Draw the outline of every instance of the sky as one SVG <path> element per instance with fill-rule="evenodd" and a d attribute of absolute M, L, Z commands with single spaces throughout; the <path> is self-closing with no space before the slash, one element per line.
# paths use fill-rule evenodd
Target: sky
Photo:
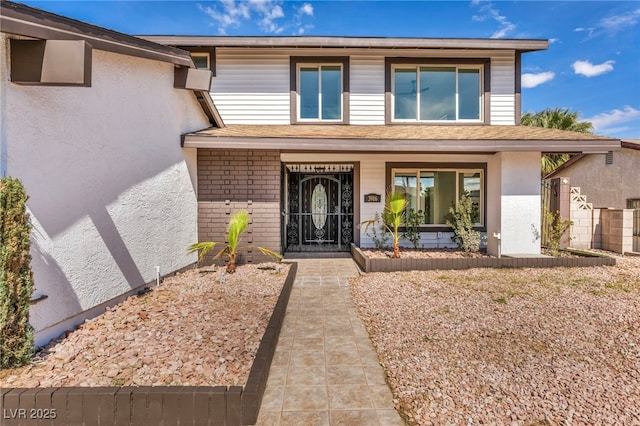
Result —
<path fill-rule="evenodd" d="M 241 35 L 290 36 L 294 35 L 471 38 L 548 39 L 549 50 L 524 54 L 522 58 L 522 112 L 536 112 L 548 108 L 567 108 L 579 113 L 580 119 L 592 122 L 596 134 L 621 138 L 640 138 L 640 1 L 407 1 L 372 1 L 368 0 L 334 1 L 233 0 L 203 1 L 184 0 L 176 1 L 47 1 L 21 0 L 25 4 L 132 35 Z"/>

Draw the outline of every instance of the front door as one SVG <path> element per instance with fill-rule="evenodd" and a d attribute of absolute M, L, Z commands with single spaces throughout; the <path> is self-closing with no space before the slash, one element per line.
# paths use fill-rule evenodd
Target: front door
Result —
<path fill-rule="evenodd" d="M 285 165 L 285 178 L 287 191 L 284 218 L 286 232 L 284 244 L 287 251 L 291 252 L 312 251 L 348 251 L 353 238 L 354 227 L 353 220 L 353 165 L 337 164 L 303 164 Z"/>

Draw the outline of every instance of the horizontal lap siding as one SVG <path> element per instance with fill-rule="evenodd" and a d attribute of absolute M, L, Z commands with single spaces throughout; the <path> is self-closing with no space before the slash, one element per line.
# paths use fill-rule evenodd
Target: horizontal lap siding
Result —
<path fill-rule="evenodd" d="M 492 54 L 491 77 L 491 124 L 496 125 L 511 125 L 515 124 L 515 57 L 513 52 L 496 52 Z"/>
<path fill-rule="evenodd" d="M 290 124 L 289 61 L 290 56 L 340 56 L 351 55 L 350 66 L 350 124 L 377 125 L 384 124 L 385 117 L 384 80 L 385 76 L 384 57 L 491 58 L 491 125 L 513 125 L 515 113 L 515 55 L 513 51 L 473 51 L 457 50 L 449 51 L 377 50 L 373 51 L 360 49 L 255 49 L 217 48 L 216 72 L 211 89 L 213 99 L 225 123 L 230 124 Z"/>
<path fill-rule="evenodd" d="M 350 123 L 360 125 L 379 125 L 385 123 L 384 84 L 385 69 L 384 68 L 384 57 L 371 57 L 353 56 L 351 60 L 350 91 Z"/>
<path fill-rule="evenodd" d="M 275 54 L 259 51 L 231 50 L 219 49 L 216 60 L 216 75 L 213 79 L 211 89 L 212 97 L 224 122 L 228 124 L 290 124 L 289 76 L 289 56 L 281 53 Z"/>

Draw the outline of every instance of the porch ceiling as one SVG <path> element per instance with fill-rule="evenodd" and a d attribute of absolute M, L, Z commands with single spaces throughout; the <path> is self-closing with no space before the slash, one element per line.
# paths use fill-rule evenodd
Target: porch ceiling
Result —
<path fill-rule="evenodd" d="M 477 152 L 528 151 L 586 153 L 600 153 L 620 149 L 621 141 L 617 139 L 589 134 L 526 126 L 443 125 L 439 126 L 419 125 L 229 125 L 223 128 L 212 128 L 184 135 L 183 147 L 230 149 L 275 149 L 285 151 L 298 151 L 386 152 Z"/>

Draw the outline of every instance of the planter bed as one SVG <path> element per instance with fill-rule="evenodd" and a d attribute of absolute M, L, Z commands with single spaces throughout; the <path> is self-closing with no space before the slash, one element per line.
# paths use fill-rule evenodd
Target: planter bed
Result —
<path fill-rule="evenodd" d="M 20 385 L 20 380 L 6 380 L 8 376 L 6 370 L 0 376 L 0 399 L 2 403 L 2 423 L 8 426 L 41 424 L 54 425 L 139 425 L 143 424 L 166 425 L 188 424 L 203 425 L 240 425 L 255 424 L 265 388 L 271 364 L 296 272 L 296 263 L 290 265 L 288 273 L 274 303 L 275 304 L 253 357 L 253 361 L 247 374 L 237 376 L 247 378 L 243 383 L 217 382 L 213 379 L 212 384 L 225 383 L 227 386 L 208 386 L 200 381 L 197 385 L 189 385 L 189 380 L 183 380 L 184 386 L 175 385 L 176 380 L 167 380 L 168 386 L 136 381 L 132 383 L 127 381 L 121 386 L 109 386 L 95 385 L 89 380 L 80 386 L 55 383 L 50 384 L 36 382 L 30 386 Z M 211 283 L 211 285 L 231 285 L 232 276 L 228 276 L 226 284 Z M 57 357 L 63 365 L 66 356 L 64 352 Z M 184 330 L 176 329 L 174 334 L 185 334 Z M 130 317 L 123 318 L 123 322 L 135 320 Z M 112 335 L 105 329 L 97 332 Z M 28 374 L 28 366 L 21 370 Z M 148 313 L 142 311 L 145 318 Z"/>
<path fill-rule="evenodd" d="M 464 257 L 457 254 L 453 257 L 431 257 L 419 258 L 414 255 L 410 258 L 402 258 L 398 259 L 371 257 L 367 256 L 366 252 L 351 243 L 351 252 L 354 259 L 361 269 L 366 272 L 388 272 L 418 270 L 461 270 L 475 268 L 525 268 L 568 267 L 613 266 L 617 263 L 615 258 L 591 253 L 580 252 L 581 256 L 571 257 L 510 257 L 504 256 L 500 258 L 485 256 Z"/>

